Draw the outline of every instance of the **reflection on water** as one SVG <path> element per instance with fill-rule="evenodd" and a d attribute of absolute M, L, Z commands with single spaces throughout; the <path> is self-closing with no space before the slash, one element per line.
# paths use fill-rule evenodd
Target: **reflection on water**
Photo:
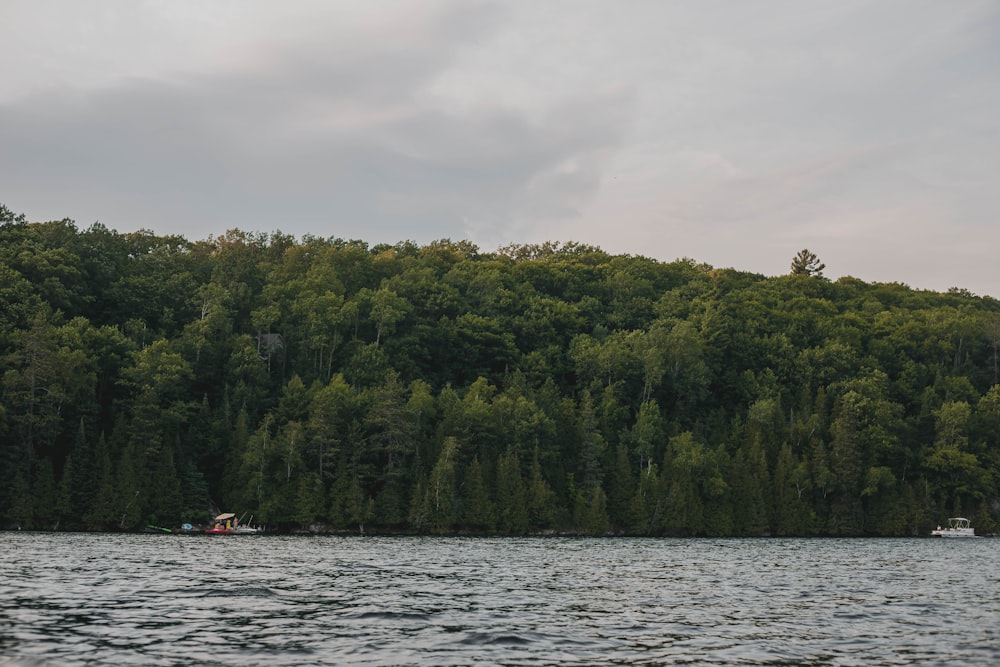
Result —
<path fill-rule="evenodd" d="M 43 659 L 59 665 L 159 665 L 504 664 L 767 664 L 824 665 L 1000 664 L 1000 606 L 995 595 L 1000 577 L 1000 540 L 719 540 L 375 538 L 0 533 L 0 666 L 44 664 Z"/>

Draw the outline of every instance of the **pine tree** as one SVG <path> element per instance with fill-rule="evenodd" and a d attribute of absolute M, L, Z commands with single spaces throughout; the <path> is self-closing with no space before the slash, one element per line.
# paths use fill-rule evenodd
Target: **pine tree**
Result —
<path fill-rule="evenodd" d="M 527 490 L 521 473 L 519 457 L 512 449 L 508 449 L 499 459 L 497 467 L 497 500 L 498 526 L 501 531 L 510 534 L 522 534 L 527 531 L 529 522 L 528 515 Z"/>
<path fill-rule="evenodd" d="M 349 524 L 357 528 L 359 533 L 364 533 L 366 523 L 371 516 L 374 508 L 372 500 L 366 496 L 360 480 L 357 475 L 352 475 L 350 479 L 350 485 L 344 501 L 344 512 L 345 518 Z"/>
<path fill-rule="evenodd" d="M 464 480 L 462 499 L 462 513 L 461 524 L 468 530 L 483 533 L 489 533 L 496 529 L 494 505 L 489 496 L 478 457 L 474 457 L 467 468 Z"/>
<path fill-rule="evenodd" d="M 299 477 L 298 485 L 294 507 L 295 511 L 295 521 L 303 526 L 308 526 L 314 523 L 322 517 L 324 505 L 324 488 L 317 472 L 307 471 Z"/>
<path fill-rule="evenodd" d="M 830 449 L 830 468 L 836 482 L 835 492 L 832 497 L 828 529 L 832 535 L 850 536 L 862 534 L 864 517 L 861 499 L 863 467 L 861 448 L 861 418 L 858 402 L 861 398 L 854 392 L 850 392 L 840 399 L 838 414 L 832 425 L 833 438 Z"/>
<path fill-rule="evenodd" d="M 791 275 L 818 276 L 822 276 L 822 271 L 826 268 L 825 264 L 821 263 L 818 257 L 807 249 L 804 249 L 799 251 L 793 259 L 791 265 Z"/>
<path fill-rule="evenodd" d="M 83 517 L 90 512 L 97 490 L 95 483 L 97 462 L 94 451 L 87 439 L 83 420 L 81 418 L 74 447 L 68 457 L 64 467 L 59 496 L 59 509 L 60 523 L 66 528 L 81 528 L 84 524 Z"/>
<path fill-rule="evenodd" d="M 33 506 L 32 527 L 36 529 L 50 530 L 58 528 L 59 509 L 58 504 L 58 493 L 50 458 L 41 458 L 34 465 L 35 470 L 34 481 L 32 488 L 32 502 Z"/>
<path fill-rule="evenodd" d="M 31 486 L 27 481 L 27 474 L 22 470 L 18 470 L 14 477 L 11 487 L 12 502 L 6 514 L 15 527 L 32 530 L 34 517 L 34 502 L 31 491 Z"/>
<path fill-rule="evenodd" d="M 173 447 L 163 446 L 159 451 L 150 478 L 146 481 L 146 486 L 149 491 L 146 519 L 156 525 L 177 525 L 180 521 L 180 517 L 183 506 L 183 497 L 180 483 L 175 463 Z"/>
<path fill-rule="evenodd" d="M 734 516 L 735 528 L 739 534 L 750 536 L 761 536 L 769 533 L 771 522 L 770 512 L 772 507 L 771 490 L 766 458 L 759 439 L 754 438 L 752 442 L 741 446 L 736 455 L 734 462 Z"/>
<path fill-rule="evenodd" d="M 143 502 L 140 470 L 134 443 L 129 443 L 122 450 L 116 470 L 114 509 L 116 516 L 114 520 L 118 529 L 128 529 L 136 527 L 141 519 Z"/>
<path fill-rule="evenodd" d="M 89 512 L 83 516 L 86 527 L 91 530 L 107 530 L 115 521 L 115 497 L 114 472 L 106 440 L 103 432 L 98 439 L 95 456 L 96 461 L 95 496 L 93 504 Z"/>
<path fill-rule="evenodd" d="M 256 476 L 259 484 L 264 483 L 261 478 L 264 464 L 263 452 L 250 451 L 249 419 L 246 409 L 242 408 L 239 412 L 233 430 L 226 435 L 229 442 L 228 453 L 223 473 L 223 482 L 221 503 L 227 507 L 239 507 L 250 505 L 261 507 L 260 493 L 250 493 L 250 480 L 252 475 Z M 269 437 L 270 420 L 266 420 L 255 435 L 255 440 L 263 449 Z M 249 462 L 251 467 L 246 467 Z"/>
<path fill-rule="evenodd" d="M 785 443 L 781 448 L 776 463 L 773 484 L 775 535 L 781 536 L 800 535 L 802 527 L 799 519 L 800 507 L 799 495 L 796 491 L 794 484 L 794 473 L 797 464 L 789 444 Z"/>
<path fill-rule="evenodd" d="M 554 520 L 554 512 L 555 494 L 545 479 L 539 459 L 538 449 L 536 447 L 531 467 L 528 488 L 528 505 L 529 527 L 533 530 L 543 530 L 551 527 Z"/>
<path fill-rule="evenodd" d="M 618 530 L 629 530 L 635 523 L 633 500 L 635 493 L 628 447 L 623 443 L 616 448 L 614 465 L 608 477 L 607 484 L 608 512 L 613 526 Z"/>
<path fill-rule="evenodd" d="M 600 486 L 602 479 L 601 461 L 604 449 L 604 440 L 597 428 L 590 392 L 586 391 L 581 399 L 578 424 L 579 440 L 579 458 L 580 482 L 583 487 L 590 489 Z"/>
<path fill-rule="evenodd" d="M 598 487 L 583 487 L 578 492 L 574 513 L 574 523 L 581 534 L 593 536 L 601 536 L 607 534 L 610 529 L 610 522 L 607 511 L 607 498 L 602 488 Z"/>

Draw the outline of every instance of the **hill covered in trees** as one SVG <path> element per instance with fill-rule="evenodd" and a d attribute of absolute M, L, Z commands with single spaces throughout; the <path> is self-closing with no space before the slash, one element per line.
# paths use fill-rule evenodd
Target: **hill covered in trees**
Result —
<path fill-rule="evenodd" d="M 244 513 L 278 529 L 506 534 L 557 532 L 651 535 L 923 535 L 949 515 L 971 516 L 980 532 L 994 531 L 1000 515 L 1000 301 L 956 290 L 943 294 L 846 278 L 827 280 L 817 257 L 805 251 L 794 258 L 790 275 L 770 277 L 681 260 L 667 263 L 571 243 L 513 246 L 487 253 L 464 241 L 372 246 L 360 241 L 239 232 L 199 242 L 145 232 L 119 233 L 96 224 L 81 232 L 71 220 L 31 223 L 0 206 L 0 527 L 101 530 L 207 522 L 212 507 Z"/>

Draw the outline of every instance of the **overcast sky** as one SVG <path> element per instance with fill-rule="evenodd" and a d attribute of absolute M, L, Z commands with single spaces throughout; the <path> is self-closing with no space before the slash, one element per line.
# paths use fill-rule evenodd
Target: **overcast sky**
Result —
<path fill-rule="evenodd" d="M 510 243 L 572 240 L 667 261 L 681 257 L 768 275 L 786 274 L 795 252 L 808 247 L 827 264 L 826 274 L 942 291 L 954 286 L 1000 298 L 1000 2 L 993 0 L 696 0 L 338 2 L 326 0 L 2 0 L 0 15 L 0 202 L 36 221 L 72 217 L 83 230 L 96 220 L 123 233 L 143 228 L 199 241 L 230 229 L 363 239 L 370 243 L 470 239 L 486 252 Z"/>

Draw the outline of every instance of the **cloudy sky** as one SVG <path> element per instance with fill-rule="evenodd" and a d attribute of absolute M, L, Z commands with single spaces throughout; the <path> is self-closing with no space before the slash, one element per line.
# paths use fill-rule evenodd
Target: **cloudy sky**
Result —
<path fill-rule="evenodd" d="M 230 229 L 363 239 L 370 243 L 470 239 L 487 252 L 509 243 L 571 240 L 668 261 L 681 257 L 771 275 L 784 274 L 797 250 L 808 247 L 827 264 L 826 274 L 942 291 L 954 286 L 1000 298 L 1000 3 L 995 0 L 724 0 L 369 1 L 285 0 L 3 0 L 0 9 L 0 202 L 34 220 L 73 218 L 83 230 L 96 220 L 123 233 L 143 228 L 202 240 Z"/>

